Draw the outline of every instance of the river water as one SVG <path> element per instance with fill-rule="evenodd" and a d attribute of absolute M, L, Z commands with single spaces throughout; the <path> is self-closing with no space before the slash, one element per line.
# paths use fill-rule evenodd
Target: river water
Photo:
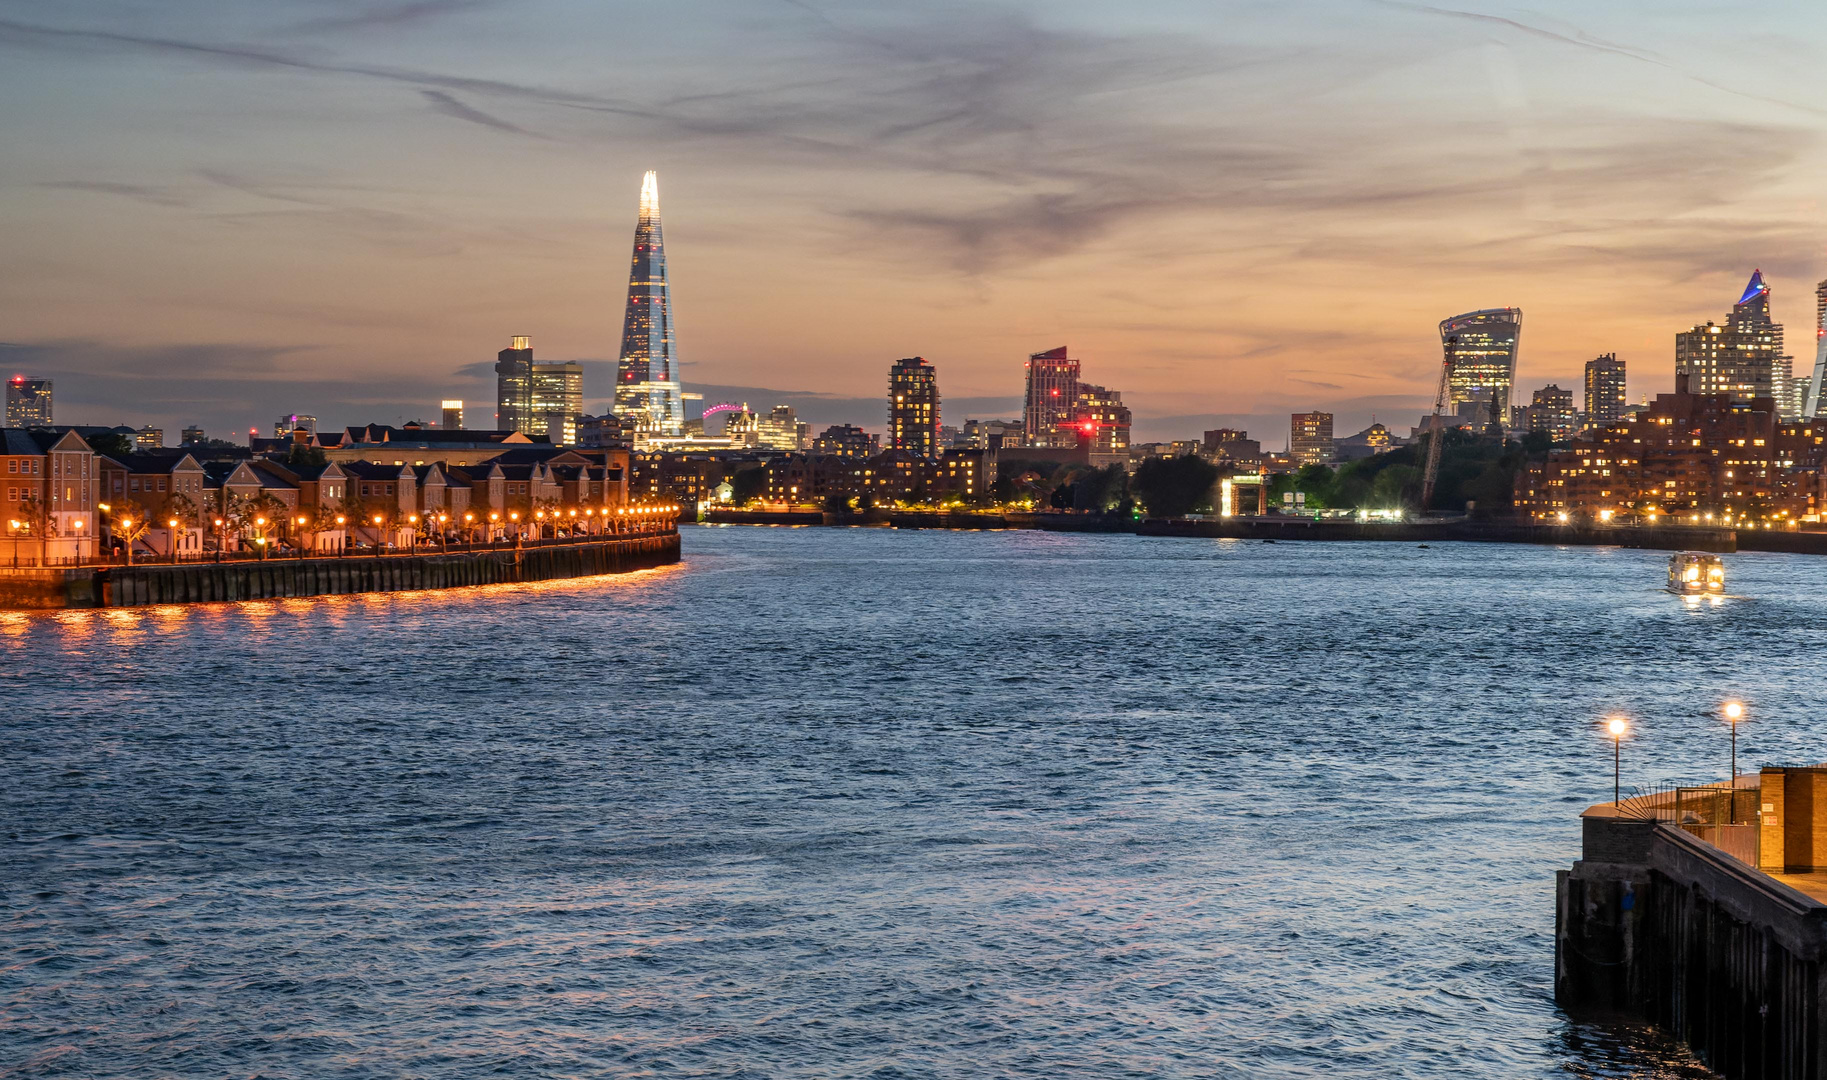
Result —
<path fill-rule="evenodd" d="M 1625 785 L 1722 775 L 1729 744 L 1711 709 L 1728 693 L 1751 703 L 1739 750 L 1744 766 L 1819 759 L 1813 682 L 1827 638 L 1827 560 L 1754 553 L 1727 557 L 1733 598 L 1695 605 L 1659 592 L 1665 556 L 1649 552 L 1486 545 L 1277 544 L 1106 536 L 727 527 L 687 529 L 684 565 L 617 578 L 439 593 L 0 617 L 0 1074 L 24 1076 L 517 1077 L 1693 1077 L 1704 1073 L 1649 1033 L 1572 1024 L 1551 1002 L 1553 873 L 1578 856 L 1577 811 L 1611 795 L 1611 754 L 1595 719 L 1614 709 L 1637 718 L 1624 752 Z"/>

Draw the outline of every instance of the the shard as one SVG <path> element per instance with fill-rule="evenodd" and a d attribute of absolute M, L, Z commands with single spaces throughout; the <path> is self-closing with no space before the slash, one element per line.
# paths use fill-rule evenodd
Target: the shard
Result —
<path fill-rule="evenodd" d="M 644 177 L 630 271 L 615 399 L 615 413 L 636 433 L 661 436 L 682 436 L 684 421 L 681 387 L 677 377 L 677 359 L 657 189 L 657 173 L 649 170 Z"/>
<path fill-rule="evenodd" d="M 1817 284 L 1817 312 L 1816 327 L 1817 345 L 1815 362 L 1807 389 L 1802 415 L 1803 419 L 1813 420 L 1819 416 L 1823 385 L 1827 383 L 1827 280 Z"/>

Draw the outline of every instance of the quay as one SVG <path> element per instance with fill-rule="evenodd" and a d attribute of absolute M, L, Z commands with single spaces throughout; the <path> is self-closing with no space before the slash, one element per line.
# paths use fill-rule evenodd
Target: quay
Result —
<path fill-rule="evenodd" d="M 1585 526 L 1473 521 L 1364 522 L 1279 515 L 1125 520 L 1113 514 L 976 511 L 875 510 L 840 514 L 810 510 L 731 509 L 711 507 L 702 515 L 705 524 L 724 524 L 974 530 L 1025 529 L 1067 532 L 1127 533 L 1145 536 L 1289 541 L 1478 542 L 1617 547 L 1731 553 L 1742 549 L 1827 554 L 1827 532 L 1747 531 L 1699 526 Z"/>
<path fill-rule="evenodd" d="M 233 601 L 378 592 L 396 592 L 555 580 L 626 572 L 680 562 L 680 533 L 672 529 L 627 537 L 547 540 L 446 551 L 433 549 L 407 554 L 196 561 L 99 566 L 0 568 L 0 610 L 36 610 Z"/>
<path fill-rule="evenodd" d="M 1684 1041 L 1711 1069 L 1730 1080 L 1827 1080 L 1827 765 L 1767 768 L 1718 785 L 1671 789 L 1591 807 L 1582 814 L 1582 858 L 1557 876 L 1555 984 L 1556 999 L 1571 1015 L 1645 1020 Z"/>

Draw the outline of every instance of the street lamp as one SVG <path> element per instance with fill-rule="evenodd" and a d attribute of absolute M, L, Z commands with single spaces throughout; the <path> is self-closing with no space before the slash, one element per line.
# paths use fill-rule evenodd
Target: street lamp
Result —
<path fill-rule="evenodd" d="M 1613 739 L 1614 743 L 1614 810 L 1621 801 L 1621 740 L 1628 730 L 1628 722 L 1621 716 L 1612 716 L 1607 723 L 1607 730 Z"/>
<path fill-rule="evenodd" d="M 1731 769 L 1730 774 L 1731 798 L 1731 823 L 1736 824 L 1735 816 L 1736 802 L 1735 796 L 1736 782 L 1736 734 L 1737 726 L 1744 716 L 1744 705 L 1734 699 L 1723 704 L 1722 711 L 1729 725 L 1731 734 Z"/>

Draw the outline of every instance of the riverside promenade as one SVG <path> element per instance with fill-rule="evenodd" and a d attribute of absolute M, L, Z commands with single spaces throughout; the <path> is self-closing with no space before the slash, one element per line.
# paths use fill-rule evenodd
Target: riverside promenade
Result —
<path fill-rule="evenodd" d="M 434 549 L 404 554 L 362 555 L 126 565 L 0 569 L 0 610 L 36 610 L 233 601 L 375 592 L 399 592 L 553 580 L 628 572 L 680 561 L 680 534 L 670 526 L 663 531 L 631 536 L 547 540 L 445 551 Z"/>
<path fill-rule="evenodd" d="M 1827 766 L 1767 768 L 1720 785 L 1674 789 L 1591 807 L 1582 814 L 1583 858 L 1557 876 L 1555 989 L 1558 1002 L 1574 1016 L 1617 1016 L 1646 1021 L 1683 1040 L 1712 1069 L 1730 1080 L 1827 1080 Z"/>

